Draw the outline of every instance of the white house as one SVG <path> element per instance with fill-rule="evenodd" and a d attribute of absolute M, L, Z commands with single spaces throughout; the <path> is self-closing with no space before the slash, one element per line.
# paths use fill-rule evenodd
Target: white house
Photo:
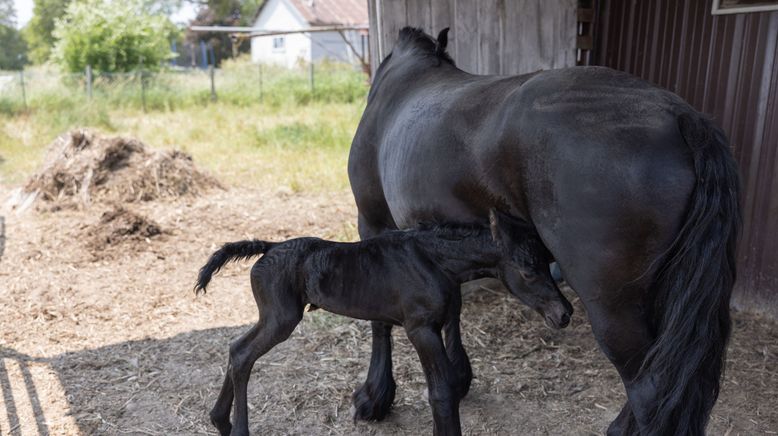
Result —
<path fill-rule="evenodd" d="M 293 33 L 278 35 L 251 37 L 251 51 L 252 61 L 256 63 L 272 63 L 289 67 L 325 59 L 356 64 L 361 63 L 354 49 L 361 57 L 368 51 L 367 30 L 347 30 L 342 32 L 343 36 L 337 31 Z M 328 26 L 367 26 L 368 22 L 367 6 L 365 0 L 266 0 L 256 13 L 253 28 L 259 31 L 290 31 Z M 353 49 L 349 47 L 344 37 L 350 42 Z"/>

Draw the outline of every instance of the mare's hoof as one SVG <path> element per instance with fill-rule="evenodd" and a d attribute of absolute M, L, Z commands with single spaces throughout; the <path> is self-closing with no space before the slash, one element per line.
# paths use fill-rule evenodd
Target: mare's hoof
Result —
<path fill-rule="evenodd" d="M 629 406 L 630 405 L 625 405 L 617 417 L 609 426 L 606 433 L 607 436 L 618 436 L 635 435 L 640 433 L 637 424 Z"/>
<path fill-rule="evenodd" d="M 464 398 L 469 392 L 470 386 L 471 388 L 472 374 L 468 377 L 462 377 L 455 388 L 455 392 L 460 400 Z"/>
<path fill-rule="evenodd" d="M 371 383 L 365 383 L 353 393 L 352 398 L 355 409 L 354 414 L 354 421 L 382 421 L 388 414 L 395 397 L 396 385 L 394 381 L 390 379 L 388 383 L 376 385 Z"/>
<path fill-rule="evenodd" d="M 472 368 L 466 355 L 465 355 L 463 360 L 455 360 L 454 363 L 456 369 L 457 377 L 455 386 L 453 386 L 455 392 L 460 400 L 464 398 L 469 392 L 473 377 Z"/>
<path fill-rule="evenodd" d="M 219 432 L 221 436 L 231 436 L 232 427 L 228 417 L 226 420 L 218 418 L 211 416 L 211 422 L 216 428 Z"/>

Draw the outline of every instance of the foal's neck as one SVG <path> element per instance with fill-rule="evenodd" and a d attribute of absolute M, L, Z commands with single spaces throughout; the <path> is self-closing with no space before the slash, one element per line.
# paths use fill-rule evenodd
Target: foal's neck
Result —
<path fill-rule="evenodd" d="M 499 248 L 492 238 L 490 231 L 484 228 L 437 228 L 425 232 L 422 243 L 423 247 L 438 263 L 445 270 L 456 280 L 462 282 L 484 277 L 494 277 L 501 255 Z"/>

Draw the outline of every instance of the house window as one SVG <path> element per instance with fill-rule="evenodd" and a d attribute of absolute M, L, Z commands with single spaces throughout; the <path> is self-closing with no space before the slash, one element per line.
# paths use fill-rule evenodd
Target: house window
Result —
<path fill-rule="evenodd" d="M 760 12 L 778 10 L 778 0 L 713 0 L 712 13 L 714 15 L 729 14 L 753 12 Z"/>
<path fill-rule="evenodd" d="M 274 37 L 273 40 L 273 51 L 280 52 L 286 51 L 285 50 L 285 39 L 282 35 L 282 37 Z"/>

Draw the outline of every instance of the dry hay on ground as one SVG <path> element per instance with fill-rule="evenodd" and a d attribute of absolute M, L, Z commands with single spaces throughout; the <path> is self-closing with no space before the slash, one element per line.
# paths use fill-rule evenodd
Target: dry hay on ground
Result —
<path fill-rule="evenodd" d="M 214 280 L 207 295 L 195 298 L 192 288 L 198 269 L 223 242 L 255 237 L 277 241 L 308 234 L 333 239 L 355 239 L 356 211 L 350 191 L 314 194 L 235 188 L 190 199 L 132 204 L 130 210 L 154 220 L 169 236 L 153 237 L 136 244 L 124 243 L 97 260 L 81 242 L 85 234 L 83 223 L 96 224 L 106 206 L 48 214 L 12 214 L 7 217 L 8 245 L 0 267 L 0 366 L 0 434 L 27 434 L 108 435 L 123 434 L 168 435 L 216 434 L 208 418 L 227 370 L 229 344 L 257 322 L 257 308 L 250 291 L 250 261 L 227 265 Z M 571 326 L 561 331 L 547 329 L 538 315 L 504 294 L 478 288 L 465 293 L 462 315 L 463 340 L 476 373 L 472 389 L 460 406 L 464 435 L 601 435 L 625 400 L 618 373 L 596 346 L 582 303 L 567 292 L 576 309 Z M 433 425 L 424 376 L 417 356 L 402 329 L 393 329 L 394 373 L 398 388 L 392 412 L 384 423 L 352 423 L 350 394 L 366 377 L 371 348 L 370 325 L 319 311 L 308 313 L 290 338 L 257 361 L 248 388 L 249 416 L 252 434 L 349 435 L 428 435 Z M 773 434 L 778 428 L 778 410 L 773 406 L 778 394 L 778 324 L 746 313 L 736 313 L 721 396 L 711 418 L 710 435 Z"/>
<path fill-rule="evenodd" d="M 162 151 L 151 149 L 139 140 L 122 137 L 105 137 L 89 130 L 74 130 L 57 138 L 49 147 L 43 166 L 39 172 L 32 176 L 24 188 L 25 192 L 37 194 L 41 199 L 54 204 L 54 209 L 70 206 L 83 206 L 93 201 L 108 202 L 116 201 L 127 202 L 149 201 L 161 198 L 172 198 L 190 195 L 197 195 L 211 188 L 221 186 L 216 179 L 196 168 L 191 157 L 180 151 Z"/>

